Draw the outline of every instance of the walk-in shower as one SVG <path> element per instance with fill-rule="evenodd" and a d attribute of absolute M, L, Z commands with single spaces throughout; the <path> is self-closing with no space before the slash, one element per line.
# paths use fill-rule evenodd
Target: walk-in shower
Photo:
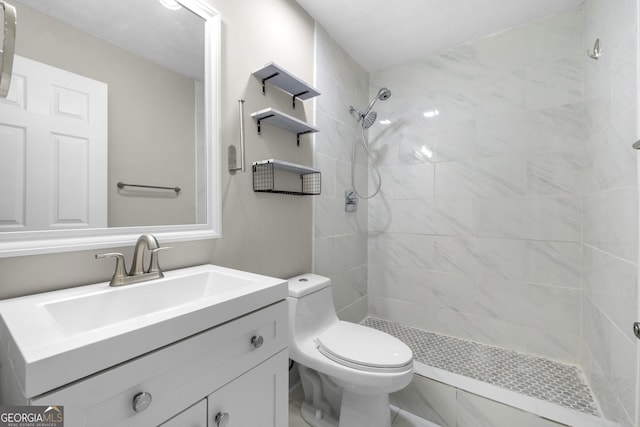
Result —
<path fill-rule="evenodd" d="M 347 144 L 316 144 L 322 166 L 332 173 L 336 184 L 349 181 L 348 151 L 355 125 L 364 126 L 368 103 L 384 85 L 392 91 L 392 99 L 371 106 L 378 113 L 365 135 L 384 182 L 376 198 L 360 201 L 360 211 L 341 215 L 343 196 L 339 190 L 318 199 L 314 260 L 317 273 L 340 278 L 342 295 L 337 298 L 341 316 L 353 318 L 363 314 L 401 326 L 468 341 L 545 359 L 579 369 L 590 390 L 575 384 L 576 399 L 569 404 L 563 391 L 553 390 L 571 412 L 592 393 L 601 417 L 633 427 L 638 410 L 636 341 L 631 324 L 637 319 L 638 217 L 637 171 L 632 143 L 638 140 L 637 83 L 638 66 L 634 58 L 639 46 L 637 34 L 638 2 L 612 2 L 605 7 L 597 0 L 587 0 L 575 8 L 439 51 L 388 67 L 360 69 L 329 34 L 321 34 L 318 71 L 332 93 L 354 93 L 343 105 L 343 116 L 349 113 L 349 103 L 358 109 L 346 121 L 335 113 L 335 96 L 318 98 L 317 107 L 329 136 L 347 134 Z M 493 355 L 500 356 L 499 375 L 491 379 L 496 392 L 447 389 L 433 359 L 443 345 L 432 346 L 423 335 L 406 335 L 408 341 L 435 356 L 423 364 L 433 369 L 417 376 L 411 390 L 398 396 L 398 408 L 427 416 L 433 402 L 450 409 L 451 419 L 443 420 L 441 411 L 430 421 L 440 424 L 524 425 L 531 416 L 552 419 L 561 424 L 584 427 L 592 424 L 568 421 L 543 410 L 553 399 L 532 405 L 533 413 L 507 398 L 498 376 L 513 382 L 520 400 L 529 385 L 535 395 L 562 375 L 515 363 L 511 372 L 501 360 L 521 360 L 493 350 L 484 352 L 454 346 L 437 362 L 452 369 L 490 369 Z M 359 192 L 365 193 L 366 156 L 358 142 L 357 183 Z M 597 62 L 588 56 L 599 37 L 602 56 Z M 375 190 L 375 173 L 369 165 L 369 194 Z M 395 117 L 386 127 L 380 121 Z M 594 423 L 607 424 L 596 416 Z"/>
<path fill-rule="evenodd" d="M 368 105 L 364 113 L 352 106 L 349 107 L 349 113 L 356 118 L 357 122 L 354 128 L 354 135 L 352 147 L 351 170 L 351 183 L 354 191 L 360 198 L 367 199 L 373 198 L 379 192 L 381 185 L 381 176 L 375 161 L 370 151 L 364 130 L 370 128 L 375 122 L 378 114 L 372 110 L 377 100 L 385 101 L 390 98 L 391 92 L 387 87 L 382 87 Z M 360 140 L 377 177 L 376 189 L 372 195 L 363 195 L 356 189 L 355 178 L 356 158 L 358 139 L 358 129 L 360 129 Z"/>

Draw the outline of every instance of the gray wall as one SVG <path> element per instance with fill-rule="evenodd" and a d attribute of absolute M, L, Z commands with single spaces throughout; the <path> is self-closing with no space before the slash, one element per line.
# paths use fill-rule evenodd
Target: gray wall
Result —
<path fill-rule="evenodd" d="M 313 21 L 291 0 L 244 0 L 240 2 L 212 0 L 211 4 L 221 13 L 223 24 L 222 45 L 221 152 L 226 154 L 227 147 L 238 140 L 238 121 L 237 98 L 246 98 L 247 161 L 249 165 L 256 160 L 275 158 L 308 165 L 312 165 L 312 148 L 309 136 L 303 136 L 300 147 L 296 147 L 295 136 L 285 131 L 266 125 L 261 137 L 255 133 L 255 124 L 248 116 L 253 111 L 272 106 L 301 118 L 311 120 L 313 107 L 310 101 L 300 103 L 295 111 L 290 111 L 290 97 L 271 87 L 263 98 L 259 83 L 250 74 L 272 60 L 308 82 L 313 82 Z M 212 263 L 283 278 L 312 270 L 312 198 L 253 193 L 251 173 L 231 175 L 227 172 L 226 155 L 222 155 L 222 239 L 172 244 L 174 249 L 162 254 L 162 264 L 165 270 L 205 263 Z M 107 280 L 114 274 L 111 263 L 94 260 L 93 255 L 104 250 L 0 259 L 0 298 L 4 298 Z M 123 251 L 130 260 L 132 248 L 113 248 Z"/>

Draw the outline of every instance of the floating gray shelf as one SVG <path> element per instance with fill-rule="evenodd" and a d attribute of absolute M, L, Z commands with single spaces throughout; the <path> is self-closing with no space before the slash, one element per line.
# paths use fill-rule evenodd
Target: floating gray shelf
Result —
<path fill-rule="evenodd" d="M 261 134 L 261 126 L 262 122 L 266 122 L 289 131 L 297 135 L 297 144 L 300 145 L 300 135 L 317 132 L 319 130 L 298 119 L 270 107 L 253 113 L 250 116 L 257 121 L 257 130 L 258 134 Z"/>
<path fill-rule="evenodd" d="M 253 188 L 254 192 L 264 192 L 297 195 L 319 195 L 321 192 L 321 171 L 294 163 L 273 159 L 259 161 L 253 162 Z M 276 188 L 276 172 L 277 170 L 295 173 L 300 176 L 300 191 L 295 191 L 280 189 Z"/>
<path fill-rule="evenodd" d="M 263 94 L 266 94 L 266 83 L 267 81 L 284 91 L 292 95 L 292 101 L 293 107 L 295 110 L 295 102 L 296 98 L 303 100 L 310 99 L 321 94 L 314 88 L 276 64 L 274 63 L 269 63 L 252 74 L 261 81 Z"/>

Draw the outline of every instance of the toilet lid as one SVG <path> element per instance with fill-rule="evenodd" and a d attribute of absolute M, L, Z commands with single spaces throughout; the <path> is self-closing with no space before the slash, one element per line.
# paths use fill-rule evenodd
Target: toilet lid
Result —
<path fill-rule="evenodd" d="M 316 342 L 321 353 L 333 360 L 341 364 L 361 369 L 371 368 L 378 369 L 389 369 L 405 367 L 412 363 L 413 355 L 411 349 L 401 341 L 386 333 L 367 327 L 353 323 L 340 321 L 327 329 L 317 337 Z"/>

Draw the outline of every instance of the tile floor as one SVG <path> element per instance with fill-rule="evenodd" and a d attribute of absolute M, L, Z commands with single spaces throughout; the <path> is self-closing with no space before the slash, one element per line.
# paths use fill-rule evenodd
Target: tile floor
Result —
<path fill-rule="evenodd" d="M 544 358 L 429 332 L 380 319 L 369 317 L 362 324 L 381 330 L 399 338 L 409 346 L 414 353 L 414 359 L 431 366 L 488 383 L 532 397 L 554 403 L 570 409 L 597 416 L 598 412 L 597 406 L 579 368 L 575 366 L 556 362 Z"/>

